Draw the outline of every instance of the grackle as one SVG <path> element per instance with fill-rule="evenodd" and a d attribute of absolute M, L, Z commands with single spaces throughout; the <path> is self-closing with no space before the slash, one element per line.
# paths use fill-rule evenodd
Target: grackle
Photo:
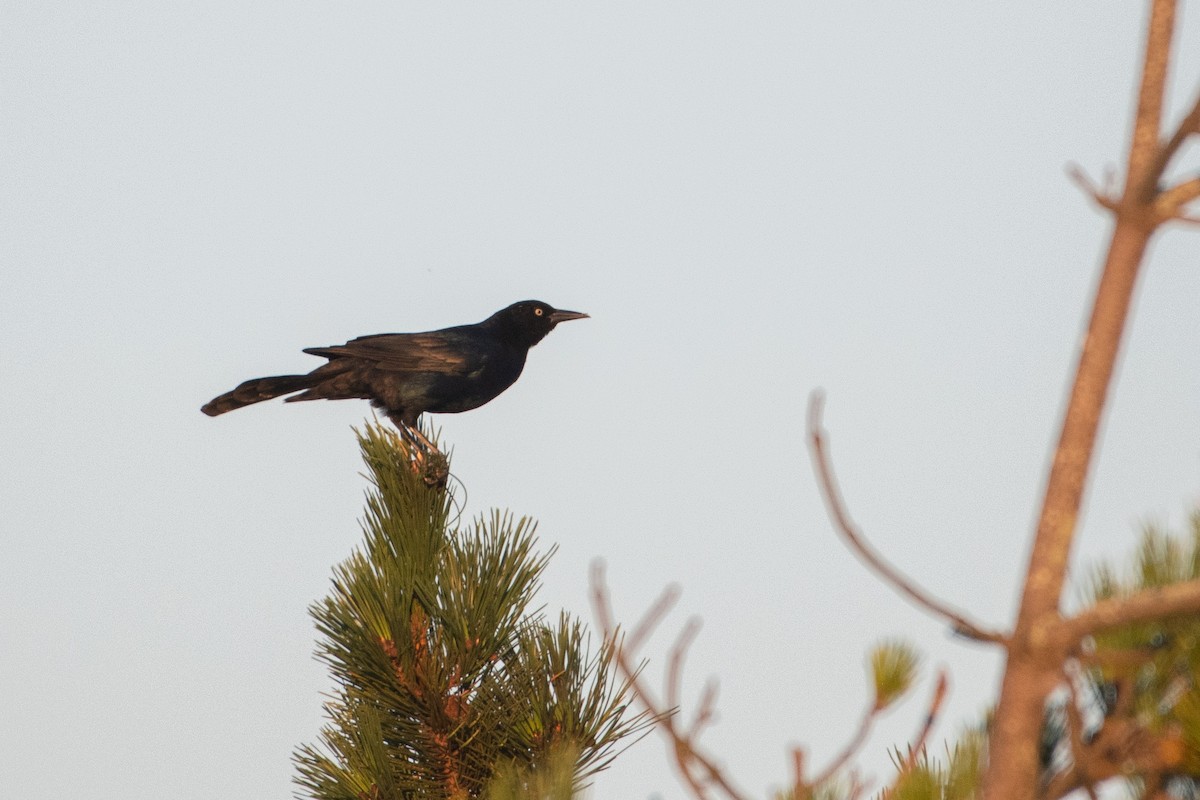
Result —
<path fill-rule="evenodd" d="M 394 333 L 363 336 L 338 346 L 306 348 L 303 352 L 329 359 L 308 374 L 275 376 L 248 380 L 204 405 L 201 410 L 211 416 L 291 393 L 285 402 L 325 399 L 368 399 L 405 433 L 432 447 L 416 427 L 420 413 L 458 413 L 482 406 L 511 386 L 522 373 L 528 351 L 561 322 L 589 317 L 583 313 L 556 309 L 540 301 L 522 301 L 505 308 L 479 323 L 420 333 Z"/>

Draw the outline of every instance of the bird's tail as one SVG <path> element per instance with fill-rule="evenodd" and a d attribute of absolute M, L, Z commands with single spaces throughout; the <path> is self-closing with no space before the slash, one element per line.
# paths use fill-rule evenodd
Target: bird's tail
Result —
<path fill-rule="evenodd" d="M 201 407 L 202 412 L 210 416 L 216 416 L 232 410 L 312 387 L 323 379 L 310 374 L 277 376 L 252 379 L 244 382 L 232 390 L 217 397 Z"/>

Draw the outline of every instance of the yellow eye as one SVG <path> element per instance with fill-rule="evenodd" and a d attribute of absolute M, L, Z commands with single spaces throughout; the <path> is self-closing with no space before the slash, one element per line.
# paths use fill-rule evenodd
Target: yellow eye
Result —
<path fill-rule="evenodd" d="M 544 315 L 544 310 L 540 308 L 536 308 L 534 311 L 535 315 L 540 316 Z"/>

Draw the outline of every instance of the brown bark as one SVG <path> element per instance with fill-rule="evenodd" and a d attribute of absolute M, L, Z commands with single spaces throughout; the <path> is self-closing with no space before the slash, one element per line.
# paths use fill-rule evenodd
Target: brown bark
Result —
<path fill-rule="evenodd" d="M 1007 663 L 989 745 L 988 769 L 983 782 L 983 796 L 989 800 L 1034 800 L 1037 794 L 1038 768 L 1037 745 L 1046 696 L 1058 682 L 1064 660 L 1075 643 L 1070 641 L 1068 624 L 1060 617 L 1060 600 L 1081 505 L 1098 432 L 1143 257 L 1162 215 L 1153 208 L 1159 198 L 1158 181 L 1166 164 L 1160 139 L 1163 97 L 1175 12 L 1175 0 L 1152 0 L 1136 118 L 1129 151 L 1126 183 L 1122 198 L 1110 205 L 1117 219 L 1099 283 L 1045 493 L 1016 622 L 1007 650 Z"/>
<path fill-rule="evenodd" d="M 1034 800 L 1038 773 L 1037 746 L 1045 699 L 1057 682 L 1069 646 L 1056 634 L 1060 624 L 1059 605 L 1074 533 L 1099 426 L 1143 254 L 1154 227 L 1118 220 L 1105 264 L 1050 475 L 1029 565 L 1018 618 L 1009 644 L 1006 669 L 990 741 L 988 774 L 984 784 L 984 797 L 996 800 Z"/>

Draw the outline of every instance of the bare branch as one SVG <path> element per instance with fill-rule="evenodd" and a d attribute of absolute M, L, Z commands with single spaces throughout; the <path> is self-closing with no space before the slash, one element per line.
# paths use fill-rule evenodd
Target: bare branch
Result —
<path fill-rule="evenodd" d="M 1111 173 L 1109 174 L 1104 188 L 1098 187 L 1078 164 L 1068 164 L 1067 169 L 1067 174 L 1074 183 L 1100 207 L 1114 212 L 1118 209 L 1119 202 L 1110 192 L 1108 184 L 1111 180 Z"/>
<path fill-rule="evenodd" d="M 971 639 L 1003 644 L 1006 640 L 1002 634 L 984 629 L 919 587 L 879 555 L 855 528 L 843 503 L 826 451 L 826 437 L 821 425 L 823 395 L 819 390 L 810 395 L 808 422 L 811 454 L 819 484 L 834 526 L 864 563 L 899 593 L 926 610 L 951 622 L 956 633 Z"/>
<path fill-rule="evenodd" d="M 875 719 L 879 716 L 880 710 L 872 704 L 864 712 L 860 720 L 857 730 L 841 751 L 827 767 L 814 777 L 811 785 L 818 786 L 830 778 L 852 758 L 865 742 Z"/>
<path fill-rule="evenodd" d="M 1200 578 L 1167 586 L 1142 590 L 1132 595 L 1100 601 L 1073 617 L 1064 621 L 1062 628 L 1064 635 L 1074 642 L 1082 637 L 1129 624 L 1200 614 Z"/>
<path fill-rule="evenodd" d="M 654 630 L 677 601 L 680 595 L 680 589 L 678 585 L 669 585 L 651 607 L 645 613 L 626 641 L 626 647 L 631 652 L 637 653 Z"/>
<path fill-rule="evenodd" d="M 947 671 L 943 668 L 939 672 L 931 702 L 921 729 L 915 740 L 909 757 L 902 767 L 902 773 L 910 770 L 915 764 L 915 760 L 924 749 L 930 733 L 935 725 L 943 704 L 948 694 L 949 680 Z"/>
<path fill-rule="evenodd" d="M 1200 226 L 1200 215 L 1196 215 L 1180 212 L 1173 216 L 1170 221 L 1183 223 L 1189 225 Z"/>
<path fill-rule="evenodd" d="M 1186 217 L 1185 206 L 1200 197 L 1200 176 L 1180 183 L 1161 192 L 1155 202 L 1155 209 L 1161 219 L 1165 220 Z"/>
<path fill-rule="evenodd" d="M 1082 345 L 1048 478 L 1029 559 L 1016 622 L 1012 630 L 1005 670 L 988 745 L 988 766 L 981 789 L 984 800 L 1033 800 L 1039 768 L 1036 749 L 1028 745 L 1037 738 L 1043 715 L 1045 698 L 1058 680 L 1056 667 L 1073 647 L 1062 635 L 1064 624 L 1059 616 L 1063 587 L 1097 437 L 1129 315 L 1130 304 L 1147 247 L 1161 219 L 1153 206 L 1158 192 L 1161 121 L 1165 83 L 1176 9 L 1176 0 L 1152 0 L 1137 107 L 1126 168 L 1126 182 Z"/>
<path fill-rule="evenodd" d="M 1125 199 L 1139 205 L 1148 204 L 1152 199 L 1165 162 L 1160 166 L 1160 133 L 1168 65 L 1175 20 L 1176 0 L 1153 0 L 1147 34 L 1134 128 L 1130 145 Z"/>
<path fill-rule="evenodd" d="M 847 790 L 847 800 L 857 800 L 870 788 L 871 780 L 866 781 L 862 780 L 857 771 L 852 770 L 849 777 L 849 786 Z"/>
<path fill-rule="evenodd" d="M 675 710 L 669 707 L 664 707 L 645 686 L 640 677 L 641 671 L 629 660 L 634 652 L 627 648 L 618 637 L 618 629 L 613 619 L 605 577 L 605 564 L 597 559 L 591 566 L 590 574 L 591 596 L 593 611 L 604 637 L 613 642 L 614 661 L 629 683 L 632 691 L 652 715 L 669 725 Z M 640 627 L 646 623 L 645 617 L 638 626 Z"/>
<path fill-rule="evenodd" d="M 682 732 L 678 725 L 678 689 L 687 649 L 699 629 L 699 620 L 690 620 L 672 650 L 666 688 L 668 703 L 665 707 L 656 700 L 641 678 L 640 671 L 631 661 L 634 651 L 624 646 L 617 637 L 602 562 L 598 560 L 593 563 L 590 573 L 591 597 L 593 611 L 603 635 L 614 643 L 614 662 L 628 683 L 633 694 L 658 722 L 658 726 L 671 743 L 678 769 L 692 796 L 698 800 L 712 797 L 710 788 L 717 788 L 729 800 L 747 800 L 747 796 L 737 790 L 711 758 L 697 748 L 694 734 L 712 718 L 716 688 L 706 689 L 691 734 Z M 642 642 L 658 624 L 679 593 L 677 589 L 669 588 L 655 603 L 635 628 Z"/>
<path fill-rule="evenodd" d="M 1106 649 L 1098 650 L 1093 647 L 1085 649 L 1081 647 L 1079 652 L 1075 653 L 1075 657 L 1082 665 L 1120 670 L 1127 672 L 1142 667 L 1154 658 L 1153 648 L 1148 647 L 1142 648 Z"/>
<path fill-rule="evenodd" d="M 1190 110 L 1182 119 L 1169 140 L 1160 148 L 1152 165 L 1151 174 L 1155 175 L 1155 181 L 1163 175 L 1171 160 L 1182 146 L 1190 135 L 1200 135 L 1200 92 Z"/>
<path fill-rule="evenodd" d="M 693 755 L 681 738 L 671 736 L 676 765 L 696 800 L 706 800 L 709 796 L 708 790 L 692 772 L 692 760 Z"/>
<path fill-rule="evenodd" d="M 666 679 L 666 703 L 673 708 L 680 708 L 679 685 L 682 678 L 683 667 L 687 652 L 699 631 L 701 626 L 700 620 L 696 618 L 690 618 L 679 635 L 671 652 Z"/>
<path fill-rule="evenodd" d="M 795 798 L 800 798 L 802 791 L 808 785 L 805 780 L 805 751 L 801 748 L 797 747 L 792 750 L 793 762 L 793 791 L 792 793 Z"/>
<path fill-rule="evenodd" d="M 899 766 L 896 777 L 891 784 L 881 795 L 881 800 L 888 800 L 894 795 L 895 789 L 901 779 L 915 767 L 919 758 L 924 751 L 930 734 L 935 725 L 948 692 L 949 680 L 947 671 L 943 668 L 939 672 L 931 701 L 921 728 L 918 734 L 914 739 L 903 762 Z"/>
<path fill-rule="evenodd" d="M 719 687 L 716 679 L 710 679 L 705 685 L 701 695 L 696 715 L 689 729 L 688 736 L 694 740 L 698 738 L 703 729 L 713 722 L 715 718 L 715 705 Z"/>

